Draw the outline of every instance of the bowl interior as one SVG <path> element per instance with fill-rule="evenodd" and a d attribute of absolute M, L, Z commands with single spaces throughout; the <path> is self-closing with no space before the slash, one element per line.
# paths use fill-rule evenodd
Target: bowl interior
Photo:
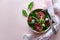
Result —
<path fill-rule="evenodd" d="M 51 18 L 47 10 L 41 9 L 36 9 L 32 11 L 31 11 L 28 17 L 28 24 L 29 26 L 34 32 L 39 33 L 43 33 L 49 30 L 50 27 L 44 28 L 44 30 L 40 32 L 36 31 L 36 28 L 34 26 L 34 22 L 38 22 L 36 15 L 38 12 L 43 12 L 46 17 L 48 16 L 50 20 Z M 29 18 L 30 16 L 31 17 L 32 15 L 33 19 L 34 17 L 36 21 L 30 22 L 32 19 L 30 18 L 30 21 Z M 49 24 L 49 26 L 50 26 L 50 25 Z"/>

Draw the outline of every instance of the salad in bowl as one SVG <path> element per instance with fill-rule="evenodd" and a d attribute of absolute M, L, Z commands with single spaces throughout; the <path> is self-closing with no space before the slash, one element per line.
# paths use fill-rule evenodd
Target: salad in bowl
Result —
<path fill-rule="evenodd" d="M 49 29 L 51 24 L 49 20 L 51 20 L 51 18 L 47 10 L 41 9 L 36 9 L 32 11 L 31 11 L 28 17 L 28 24 L 31 29 L 35 32 L 39 33 L 43 33 L 47 31 L 49 30 L 47 29 Z"/>

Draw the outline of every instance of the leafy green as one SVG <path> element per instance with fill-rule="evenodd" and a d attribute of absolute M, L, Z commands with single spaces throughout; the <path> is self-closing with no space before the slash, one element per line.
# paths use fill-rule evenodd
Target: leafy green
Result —
<path fill-rule="evenodd" d="M 26 17 L 28 16 L 27 12 L 25 11 L 27 10 L 22 10 L 22 14 Z"/>
<path fill-rule="evenodd" d="M 34 27 L 34 23 L 32 22 L 28 22 L 28 23 L 33 30 L 37 29 Z"/>
<path fill-rule="evenodd" d="M 31 16 L 32 16 L 36 17 L 36 13 L 35 12 L 31 12 L 30 15 Z"/>
<path fill-rule="evenodd" d="M 47 26 L 45 26 L 45 28 L 44 26 L 42 30 L 46 31 L 45 30 L 49 27 Z"/>
<path fill-rule="evenodd" d="M 34 4 L 34 2 L 30 2 L 29 6 L 28 4 L 28 9 L 31 10 Z"/>
<path fill-rule="evenodd" d="M 36 30 L 36 28 L 34 26 L 30 27 L 34 30 Z"/>
<path fill-rule="evenodd" d="M 44 24 L 45 22 L 45 20 L 44 19 L 40 19 L 39 22 L 40 24 Z"/>
<path fill-rule="evenodd" d="M 36 21 L 34 22 L 39 22 L 39 21 L 36 17 L 32 16 L 32 18 Z"/>
<path fill-rule="evenodd" d="M 28 24 L 35 24 L 32 22 L 28 22 Z"/>

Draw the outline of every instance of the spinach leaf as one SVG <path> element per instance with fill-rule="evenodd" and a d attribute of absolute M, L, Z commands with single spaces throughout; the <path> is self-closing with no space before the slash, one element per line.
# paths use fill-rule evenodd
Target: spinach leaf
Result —
<path fill-rule="evenodd" d="M 30 15 L 31 16 L 32 16 L 36 17 L 36 13 L 35 12 L 31 12 Z"/>
<path fill-rule="evenodd" d="M 34 4 L 34 2 L 32 2 L 28 5 L 28 9 L 31 10 Z"/>
<path fill-rule="evenodd" d="M 32 16 L 32 18 L 36 21 L 34 22 L 39 22 L 39 21 L 36 17 Z"/>
<path fill-rule="evenodd" d="M 26 17 L 28 16 L 27 12 L 25 11 L 27 10 L 22 10 L 22 14 Z"/>
<path fill-rule="evenodd" d="M 34 30 L 36 30 L 35 26 L 34 28 L 34 23 L 32 22 L 28 22 L 29 26 Z"/>
<path fill-rule="evenodd" d="M 49 26 L 45 26 L 45 28 L 44 26 L 42 30 L 45 31 L 48 27 Z"/>

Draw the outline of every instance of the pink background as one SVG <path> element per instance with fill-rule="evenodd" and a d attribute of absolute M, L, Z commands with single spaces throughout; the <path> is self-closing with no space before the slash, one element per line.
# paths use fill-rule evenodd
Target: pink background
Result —
<path fill-rule="evenodd" d="M 21 11 L 22 11 L 22 9 L 27 9 L 27 5 L 31 0 L 0 0 L 0 40 L 23 40 L 23 36 L 24 36 L 24 34 L 26 34 L 26 33 L 31 33 L 31 31 L 30 28 L 28 27 L 28 24 L 27 24 L 27 18 L 22 15 Z M 40 8 L 40 6 L 42 7 L 45 6 L 45 4 L 43 0 L 40 1 L 40 2 L 37 0 L 34 1 L 35 2 L 35 5 L 33 9 L 35 9 L 35 8 Z M 60 30 L 58 30 L 57 35 L 53 38 L 53 40 L 60 40 Z M 60 16 L 60 14 L 59 13 L 57 13 L 58 16 Z M 44 3 L 44 5 L 41 5 L 42 4 Z M 38 4 L 36 5 L 36 4 Z M 40 4 L 40 5 L 39 4 Z M 29 11 L 28 11 L 29 12 Z"/>

